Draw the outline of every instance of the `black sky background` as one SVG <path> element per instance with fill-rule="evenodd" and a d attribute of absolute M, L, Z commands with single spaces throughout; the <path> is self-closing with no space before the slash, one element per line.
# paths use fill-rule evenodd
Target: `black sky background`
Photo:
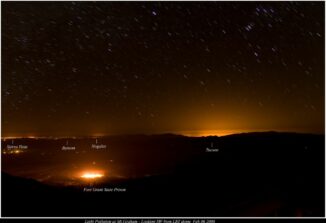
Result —
<path fill-rule="evenodd" d="M 324 2 L 93 2 L 2 2 L 2 136 L 73 136 L 171 132 L 185 134 L 192 132 L 199 134 L 206 132 L 221 134 L 227 132 L 268 130 L 324 133 Z"/>

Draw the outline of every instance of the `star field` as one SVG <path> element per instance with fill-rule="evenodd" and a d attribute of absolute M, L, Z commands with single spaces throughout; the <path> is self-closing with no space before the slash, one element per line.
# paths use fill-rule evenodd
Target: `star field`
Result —
<path fill-rule="evenodd" d="M 3 2 L 2 7 L 2 119 L 3 135 L 77 136 L 75 135 L 178 132 L 208 130 L 228 130 L 241 129 L 249 131 L 263 130 L 298 131 L 320 133 L 324 131 L 324 2 L 110 2 Z"/>

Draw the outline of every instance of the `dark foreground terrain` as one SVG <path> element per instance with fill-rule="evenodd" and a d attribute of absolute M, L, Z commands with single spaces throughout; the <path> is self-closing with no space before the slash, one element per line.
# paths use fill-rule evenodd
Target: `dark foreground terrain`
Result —
<path fill-rule="evenodd" d="M 177 147 L 167 147 L 167 151 L 159 150 L 155 162 L 161 162 L 157 158 L 162 156 L 162 162 L 167 162 L 169 155 L 172 159 L 188 152 L 193 155 L 173 165 L 172 170 L 160 174 L 134 178 L 127 180 L 96 183 L 90 183 L 86 188 L 92 190 L 111 189 L 116 191 L 100 192 L 85 192 L 85 185 L 81 186 L 56 186 L 39 182 L 35 180 L 15 176 L 2 172 L 2 216 L 9 216 L 324 216 L 324 181 L 325 172 L 324 135 L 316 135 L 268 132 L 242 134 L 220 137 L 207 137 L 195 138 L 179 136 L 138 136 L 144 140 L 150 140 L 153 144 L 152 149 L 162 141 L 177 145 Z M 151 146 L 145 147 L 150 150 Z"/>

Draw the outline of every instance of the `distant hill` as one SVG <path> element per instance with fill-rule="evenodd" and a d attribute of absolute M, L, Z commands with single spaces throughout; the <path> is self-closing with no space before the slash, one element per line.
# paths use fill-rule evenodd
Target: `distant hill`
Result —
<path fill-rule="evenodd" d="M 126 188 L 127 192 L 117 193 L 84 193 L 82 187 L 57 187 L 45 185 L 36 181 L 14 177 L 2 172 L 2 216 L 9 216 L 273 216 L 324 216 L 325 148 L 323 135 L 288 133 L 265 132 L 263 133 L 254 133 L 238 134 L 220 137 L 185 137 L 177 135 L 133 136 L 122 136 L 124 143 L 129 144 L 138 143 L 142 150 L 157 149 L 151 145 L 160 147 L 158 156 L 169 158 L 173 153 L 164 154 L 164 147 L 168 150 L 180 150 L 179 156 L 191 149 L 195 151 L 191 157 L 177 163 L 172 172 L 112 183 L 106 182 L 94 186 L 102 188 Z M 217 149 L 216 152 L 206 152 L 207 147 Z M 121 140 L 115 138 L 117 144 Z"/>

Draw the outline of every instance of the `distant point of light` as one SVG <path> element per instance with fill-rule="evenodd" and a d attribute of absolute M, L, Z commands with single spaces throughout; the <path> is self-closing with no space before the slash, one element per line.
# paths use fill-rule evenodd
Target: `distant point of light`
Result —
<path fill-rule="evenodd" d="M 5 150 L 7 151 L 2 151 L 3 154 L 19 154 L 24 152 L 21 150 Z"/>
<path fill-rule="evenodd" d="M 90 135 L 92 136 L 90 137 L 103 137 L 107 135 L 108 134 L 102 133 L 94 133 Z"/>
<path fill-rule="evenodd" d="M 33 139 L 37 139 L 39 137 L 33 136 L 26 136 L 26 138 Z"/>

